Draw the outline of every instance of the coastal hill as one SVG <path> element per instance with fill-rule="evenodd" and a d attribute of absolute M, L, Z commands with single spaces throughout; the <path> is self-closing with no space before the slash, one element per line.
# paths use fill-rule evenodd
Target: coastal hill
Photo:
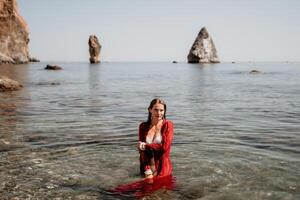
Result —
<path fill-rule="evenodd" d="M 0 63 L 25 63 L 29 62 L 29 52 L 28 48 L 29 38 L 29 33 L 27 25 L 25 21 L 19 14 L 17 6 L 16 0 L 0 0 Z"/>

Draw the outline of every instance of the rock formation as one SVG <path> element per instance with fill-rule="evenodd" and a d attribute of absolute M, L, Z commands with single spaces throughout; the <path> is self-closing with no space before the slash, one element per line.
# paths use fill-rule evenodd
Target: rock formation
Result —
<path fill-rule="evenodd" d="M 191 48 L 187 58 L 188 58 L 188 63 L 218 63 L 220 62 L 218 57 L 217 55 L 217 51 L 215 47 L 212 39 L 207 31 L 205 27 L 203 27 L 200 31 Z"/>
<path fill-rule="evenodd" d="M 43 69 L 48 70 L 62 70 L 62 67 L 55 65 L 48 65 Z"/>
<path fill-rule="evenodd" d="M 97 37 L 95 35 L 91 35 L 89 38 L 89 43 L 88 41 L 89 47 L 90 59 L 90 63 L 98 63 L 100 62 L 99 57 L 101 49 L 101 46 L 99 42 Z"/>
<path fill-rule="evenodd" d="M 16 81 L 15 81 L 4 76 L 0 76 L 0 92 L 12 91 L 19 90 L 23 87 L 21 84 Z"/>
<path fill-rule="evenodd" d="M 16 0 L 0 0 L 0 63 L 27 63 L 29 60 L 29 53 L 28 49 L 29 37 L 27 25 L 23 18 L 19 14 L 17 9 Z"/>
<path fill-rule="evenodd" d="M 40 62 L 40 60 L 36 59 L 38 58 L 30 57 L 29 60 L 29 62 Z"/>

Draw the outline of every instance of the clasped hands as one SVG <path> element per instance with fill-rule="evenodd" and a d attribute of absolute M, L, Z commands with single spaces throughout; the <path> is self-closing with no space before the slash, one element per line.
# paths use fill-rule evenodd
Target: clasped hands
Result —
<path fill-rule="evenodd" d="M 138 141 L 138 142 L 137 146 L 138 150 L 144 151 L 146 147 L 146 143 L 144 142 Z"/>

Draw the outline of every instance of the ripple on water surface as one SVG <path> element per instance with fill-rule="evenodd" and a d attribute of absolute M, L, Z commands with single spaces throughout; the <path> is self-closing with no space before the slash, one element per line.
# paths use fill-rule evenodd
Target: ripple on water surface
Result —
<path fill-rule="evenodd" d="M 21 66 L 12 66 L 8 71 L 0 67 L 0 72 L 21 82 L 25 85 L 24 89 L 17 92 L 0 94 L 0 188 L 0 196 L 9 199 L 17 198 L 24 199 L 51 199 L 55 198 L 66 199 L 109 199 L 132 198 L 132 196 L 123 197 L 113 196 L 106 191 L 117 186 L 139 180 L 139 161 L 136 146 L 138 126 L 140 122 L 147 118 L 147 107 L 152 98 L 158 96 L 164 98 L 168 104 L 167 116 L 174 122 L 175 132 L 171 155 L 176 179 L 176 188 L 172 191 L 160 190 L 148 195 L 150 199 L 300 199 L 299 184 L 300 108 L 300 72 L 297 64 L 263 63 L 258 64 L 264 73 L 258 75 L 248 74 L 253 65 L 248 63 L 207 65 L 194 65 L 179 63 L 175 65 L 166 63 L 103 63 L 93 66 L 83 63 L 61 63 L 64 69 L 59 72 L 48 72 L 42 69 L 43 63 L 24 65 L 21 72 L 17 70 Z"/>

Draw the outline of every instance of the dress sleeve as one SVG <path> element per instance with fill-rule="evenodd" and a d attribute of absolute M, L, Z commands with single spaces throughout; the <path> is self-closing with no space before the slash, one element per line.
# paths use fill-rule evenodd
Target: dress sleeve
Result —
<path fill-rule="evenodd" d="M 143 127 L 143 123 L 142 122 L 139 126 L 138 133 L 138 137 L 139 135 L 138 141 L 142 141 L 143 140 L 142 135 L 143 128 L 141 127 Z"/>
<path fill-rule="evenodd" d="M 163 150 L 162 151 L 164 152 L 169 149 L 170 149 L 171 144 L 173 139 L 173 123 L 169 121 L 166 124 L 166 129 L 163 134 L 163 140 L 161 144 L 154 143 L 150 144 L 146 144 L 146 149 L 157 151 Z"/>

